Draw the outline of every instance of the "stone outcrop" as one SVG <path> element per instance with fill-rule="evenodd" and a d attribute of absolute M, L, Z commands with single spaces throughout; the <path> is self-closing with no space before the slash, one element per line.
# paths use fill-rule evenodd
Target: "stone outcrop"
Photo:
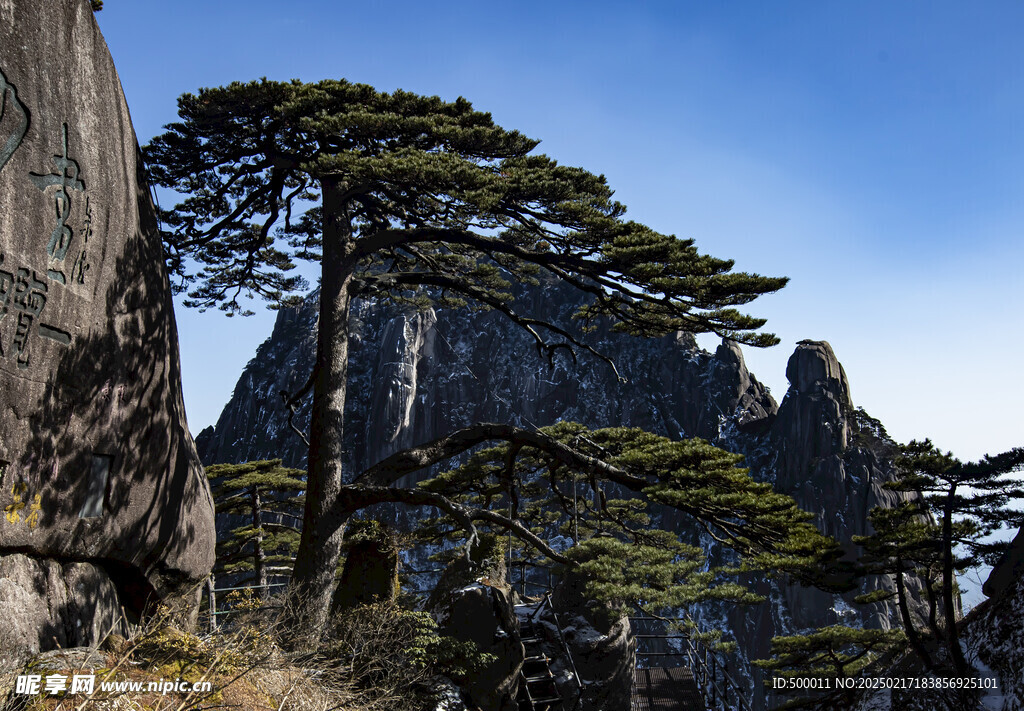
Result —
<path fill-rule="evenodd" d="M 787 370 L 791 385 L 781 408 L 747 368 L 738 345 L 726 340 L 712 353 L 700 349 L 687 333 L 653 340 L 633 338 L 602 329 L 590 334 L 590 344 L 614 358 L 624 382 L 605 363 L 582 354 L 577 365 L 561 354 L 550 364 L 536 352 L 530 337 L 494 313 L 441 311 L 411 314 L 366 301 L 357 303 L 351 326 L 359 337 L 352 350 L 346 435 L 352 473 L 399 449 L 478 421 L 504 421 L 526 426 L 542 426 L 566 419 L 597 427 L 614 425 L 635 426 L 674 438 L 700 437 L 728 450 L 745 454 L 753 476 L 796 498 L 826 531 L 844 541 L 868 531 L 867 514 L 873 506 L 895 502 L 895 494 L 882 487 L 892 476 L 893 445 L 881 424 L 854 407 L 846 375 L 827 342 L 799 343 Z M 295 392 L 305 382 L 312 364 L 316 315 L 315 295 L 301 307 L 280 312 L 274 332 L 247 367 L 217 425 L 199 437 L 200 450 L 207 463 L 281 457 L 294 466 L 304 464 L 304 445 L 287 427 L 279 391 Z M 767 656 L 770 638 L 839 622 L 885 628 L 897 619 L 885 604 L 855 609 L 851 598 L 755 579 L 770 603 L 747 609 L 709 603 L 690 611 L 704 626 L 720 628 L 740 644 L 734 670 L 749 683 L 762 709 L 765 703 L 758 669 L 748 661 Z M 515 310 L 566 323 L 579 301 L 569 288 L 550 283 L 519 295 Z M 719 563 L 729 554 L 695 530 L 691 536 Z M 659 514 L 657 524 L 665 528 L 688 525 L 674 510 Z M 295 422 L 306 428 L 306 410 L 300 410 Z M 883 578 L 869 584 L 884 587 L 890 582 Z"/>
<path fill-rule="evenodd" d="M 1024 527 L 1018 531 L 1010 546 L 997 565 L 993 569 L 983 585 L 982 590 L 987 597 L 996 597 L 1012 586 L 1019 579 L 1024 577 Z"/>
<path fill-rule="evenodd" d="M 584 594 L 584 581 L 577 576 L 567 575 L 556 586 L 551 597 L 551 606 L 558 617 L 557 622 L 582 683 L 581 709 L 606 709 L 610 711 L 624 711 L 630 708 L 636 650 L 628 617 L 620 617 L 612 612 L 608 606 L 596 603 Z M 571 684 L 565 684 L 563 698 L 570 704 L 575 701 Z"/>
<path fill-rule="evenodd" d="M 350 471 L 357 471 L 400 449 L 475 422 L 496 421 L 542 426 L 566 419 L 597 426 L 626 424 L 673 436 L 698 436 L 712 441 L 720 439 L 726 429 L 749 430 L 769 423 L 777 408 L 769 392 L 747 370 L 738 346 L 727 342 L 713 354 L 701 351 L 688 333 L 656 339 L 631 338 L 600 327 L 590 338 L 599 351 L 613 354 L 623 383 L 607 364 L 584 355 L 576 365 L 562 351 L 550 363 L 538 353 L 531 337 L 494 312 L 445 311 L 405 312 L 369 301 L 357 301 L 353 307 L 345 430 Z M 279 393 L 299 391 L 311 371 L 315 351 L 316 291 L 301 307 L 280 310 L 273 333 L 246 367 L 216 426 L 202 431 L 196 441 L 205 464 L 281 457 L 288 466 L 304 466 L 305 445 L 289 428 Z M 519 295 L 516 310 L 558 322 L 568 322 L 580 297 L 564 285 L 549 284 Z M 308 428 L 308 399 L 294 420 L 300 428 Z"/>
<path fill-rule="evenodd" d="M 437 620 L 439 633 L 463 642 L 472 642 L 481 653 L 494 655 L 494 659 L 465 683 L 462 691 L 470 707 L 486 711 L 515 711 L 518 707 L 515 700 L 525 655 L 514 610 L 513 592 L 505 579 L 505 565 L 501 550 L 493 538 L 485 536 L 480 544 L 474 547 L 472 569 L 464 557 L 459 557 L 447 566 L 425 605 Z"/>
<path fill-rule="evenodd" d="M 172 302 L 152 203 L 141 170 L 135 135 L 114 67 L 87 0 L 7 0 L 0 4 L 0 508 L 0 564 L 19 571 L 0 599 L 0 610 L 45 604 L 51 609 L 51 625 L 79 627 L 82 634 L 68 643 L 88 643 L 123 605 L 131 617 L 149 599 L 181 596 L 209 573 L 214 553 L 213 505 L 184 416 Z M 28 649 L 52 644 L 53 630 L 43 627 L 34 643 L 28 631 L 18 644 Z M 77 591 L 83 583 L 93 603 L 83 605 Z M 22 598 L 30 579 L 37 604 Z"/>
<path fill-rule="evenodd" d="M 0 615 L 6 622 L 0 629 L 0 669 L 15 667 L 25 656 L 42 651 L 43 646 L 67 648 L 91 644 L 108 633 L 120 631 L 124 626 L 119 609 L 120 595 L 106 569 L 89 563 L 63 563 L 50 559 L 39 559 L 20 554 L 0 555 Z"/>
<path fill-rule="evenodd" d="M 394 542 L 371 539 L 364 539 L 347 544 L 344 566 L 332 599 L 332 610 L 340 610 L 376 602 L 390 602 L 394 600 L 399 590 L 399 552 Z"/>
<path fill-rule="evenodd" d="M 851 537 L 872 533 L 867 514 L 876 506 L 893 507 L 905 495 L 886 489 L 883 484 L 894 479 L 893 459 L 897 450 L 880 423 L 854 407 L 846 374 L 827 341 L 801 341 L 786 366 L 789 389 L 767 433 L 755 438 L 737 438 L 732 448 L 746 453 L 751 470 L 775 484 L 776 489 L 793 497 L 802 508 L 815 515 L 814 524 L 838 540 L 854 553 Z M 900 625 L 895 602 L 882 602 L 867 606 L 853 604 L 855 595 L 877 589 L 893 590 L 893 581 L 888 577 L 867 577 L 858 590 L 845 595 L 834 595 L 812 588 L 763 580 L 753 581 L 758 592 L 770 600 L 772 604 L 753 608 L 734 608 L 722 612 L 750 659 L 769 657 L 771 636 L 794 634 L 836 624 L 885 629 Z M 907 578 L 912 610 L 924 610 L 919 581 Z M 761 695 L 763 671 L 749 666 L 745 672 Z"/>

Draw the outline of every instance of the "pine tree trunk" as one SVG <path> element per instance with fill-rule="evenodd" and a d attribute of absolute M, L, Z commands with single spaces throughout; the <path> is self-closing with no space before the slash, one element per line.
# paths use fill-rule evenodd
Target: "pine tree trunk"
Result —
<path fill-rule="evenodd" d="M 254 485 L 251 492 L 252 524 L 256 533 L 254 540 L 254 573 L 256 582 L 259 587 L 258 595 L 261 600 L 265 600 L 267 591 L 266 558 L 263 542 L 262 519 L 261 502 L 258 487 Z"/>
<path fill-rule="evenodd" d="M 354 242 L 347 207 L 341 200 L 345 187 L 325 178 L 321 183 L 323 198 L 323 248 L 316 367 L 311 414 L 310 443 L 303 527 L 289 590 L 290 604 L 285 616 L 285 628 L 292 632 L 297 645 L 315 645 L 328 617 L 334 579 L 341 550 L 346 515 L 338 511 L 337 505 L 343 477 L 343 431 L 348 359 L 350 288 L 356 260 L 352 257 Z"/>
<path fill-rule="evenodd" d="M 903 574 L 903 560 L 897 556 L 896 563 L 897 567 L 895 575 L 898 599 L 898 607 L 907 638 L 911 647 L 921 660 L 927 669 L 934 672 L 936 668 L 932 659 L 921 639 L 910 613 Z"/>
<path fill-rule="evenodd" d="M 948 493 L 943 515 L 942 530 L 943 556 L 942 587 L 942 593 L 947 644 L 956 673 L 960 676 L 966 676 L 970 668 L 960 645 L 953 593 L 955 584 L 955 574 L 953 562 L 952 519 L 956 488 L 954 483 Z"/>

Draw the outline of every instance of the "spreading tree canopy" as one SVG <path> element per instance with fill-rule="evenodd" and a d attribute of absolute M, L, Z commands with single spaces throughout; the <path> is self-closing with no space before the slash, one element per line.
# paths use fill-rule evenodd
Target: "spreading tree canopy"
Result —
<path fill-rule="evenodd" d="M 181 203 L 163 214 L 168 263 L 194 306 L 244 312 L 243 296 L 256 295 L 278 305 L 306 286 L 290 273 L 297 259 L 321 264 L 317 363 L 307 386 L 313 390 L 304 525 L 293 576 L 293 593 L 305 601 L 295 609 L 294 627 L 319 630 L 326 616 L 346 516 L 356 498 L 342 471 L 342 438 L 348 356 L 348 319 L 351 300 L 356 296 L 410 300 L 420 305 L 469 306 L 496 310 L 532 334 L 539 349 L 550 357 L 557 349 L 591 351 L 578 332 L 599 318 L 611 318 L 621 331 L 652 337 L 680 330 L 715 333 L 754 346 L 772 345 L 777 339 L 758 330 L 764 322 L 735 308 L 782 287 L 786 280 L 731 271 L 733 262 L 700 254 L 691 240 L 665 235 L 627 219 L 604 178 L 533 152 L 539 142 L 503 128 L 462 98 L 451 102 L 401 91 L 387 93 L 347 81 L 279 82 L 263 80 L 185 94 L 179 100 L 179 120 L 145 149 L 154 181 L 185 196 Z M 513 282 L 532 282 L 540 272 L 564 281 L 589 296 L 573 326 L 543 322 L 513 309 L 510 293 Z M 464 435 L 458 452 L 487 440 L 487 427 Z"/>
<path fill-rule="evenodd" d="M 741 465 L 742 456 L 726 452 L 698 439 L 676 441 L 634 428 L 589 429 L 577 423 L 565 422 L 533 432 L 510 433 L 506 443 L 474 452 L 461 466 L 420 483 L 416 495 L 439 496 L 439 508 L 455 511 L 456 537 L 467 534 L 467 555 L 482 527 L 493 533 L 511 531 L 517 536 L 523 562 L 570 565 L 584 581 L 588 598 L 606 603 L 624 614 L 637 605 L 652 615 L 710 600 L 727 600 L 743 604 L 762 601 L 735 578 L 741 573 L 792 574 L 801 582 L 836 591 L 846 590 L 851 582 L 835 564 L 841 554 L 837 542 L 820 534 L 791 497 L 775 492 L 769 484 L 755 482 Z M 737 554 L 731 564 L 711 566 L 698 542 L 703 536 L 726 546 Z M 656 520 L 674 510 L 693 526 L 658 526 Z M 557 551 L 548 542 L 557 537 L 564 543 Z M 384 480 L 399 476 L 401 469 L 394 470 Z"/>

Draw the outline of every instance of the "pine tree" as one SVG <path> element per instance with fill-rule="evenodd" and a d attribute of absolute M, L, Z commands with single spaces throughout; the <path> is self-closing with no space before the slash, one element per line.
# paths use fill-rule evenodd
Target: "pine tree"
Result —
<path fill-rule="evenodd" d="M 742 456 L 728 453 L 700 440 L 673 441 L 635 428 L 590 429 L 575 423 L 564 422 L 538 432 L 584 458 L 559 457 L 555 449 L 517 442 L 472 453 L 464 465 L 419 484 L 420 491 L 440 494 L 480 513 L 481 528 L 495 535 L 520 526 L 516 556 L 537 566 L 543 560 L 572 568 L 584 580 L 587 599 L 599 601 L 624 614 L 638 606 L 653 615 L 711 600 L 725 600 L 740 604 L 758 603 L 762 599 L 736 580 L 737 575 L 757 571 L 773 576 L 787 573 L 806 583 L 834 591 L 850 590 L 850 579 L 839 576 L 834 565 L 840 554 L 836 541 L 821 535 L 790 497 L 774 492 L 769 484 L 754 482 L 741 464 Z M 699 530 L 737 553 L 734 565 L 710 567 L 703 549 L 689 540 L 690 532 L 684 528 L 662 529 L 653 525 L 655 518 L 674 508 Z M 466 556 L 481 533 L 468 525 L 450 531 L 458 537 L 467 531 Z M 556 553 L 548 544 L 556 533 L 572 542 Z"/>
<path fill-rule="evenodd" d="M 982 564 L 994 564 L 1007 549 L 1007 541 L 992 541 L 989 536 L 1004 526 L 1019 527 L 1024 515 L 1014 504 L 1024 496 L 1020 481 L 1011 475 L 1024 467 L 1024 449 L 1017 449 L 973 463 L 964 464 L 926 440 L 897 447 L 897 479 L 885 487 L 911 495 L 893 508 L 876 507 L 868 514 L 873 534 L 852 539 L 863 550 L 858 566 L 860 575 L 889 576 L 893 582 L 892 590 L 883 588 L 856 597 L 858 604 L 871 604 L 895 598 L 903 630 L 867 630 L 836 625 L 805 634 L 773 638 L 770 658 L 755 662 L 785 678 L 817 677 L 840 678 L 855 675 L 880 656 L 909 649 L 926 669 L 937 676 L 964 677 L 973 673 L 961 650 L 957 626 L 959 603 L 956 575 Z M 911 608 L 912 590 L 920 586 L 929 605 L 925 615 Z M 821 695 L 804 693 L 786 705 L 796 707 Z"/>
<path fill-rule="evenodd" d="M 620 331 L 656 337 L 680 330 L 710 332 L 758 347 L 776 343 L 774 336 L 756 332 L 764 323 L 735 309 L 783 286 L 786 279 L 732 272 L 733 262 L 700 254 L 692 243 L 624 219 L 625 208 L 615 200 L 604 178 L 533 152 L 538 142 L 500 127 L 462 97 L 452 102 L 401 91 L 386 93 L 347 81 L 276 82 L 264 80 L 185 94 L 178 101 L 180 120 L 145 149 L 154 182 L 186 196 L 173 210 L 163 213 L 167 261 L 181 288 L 195 281 L 188 304 L 244 314 L 243 295 L 261 296 L 275 305 L 288 302 L 304 284 L 289 273 L 297 259 L 320 263 L 320 303 L 316 366 L 307 384 L 291 397 L 290 404 L 312 389 L 307 506 L 291 587 L 297 600 L 289 627 L 315 635 L 326 619 L 344 527 L 354 508 L 372 504 L 365 492 L 352 494 L 342 469 L 350 304 L 354 297 L 493 309 L 532 334 L 541 353 L 594 351 L 581 340 L 579 328 L 609 317 Z M 534 283 L 539 273 L 571 284 L 589 297 L 572 327 L 543 322 L 512 308 L 510 294 L 513 282 Z M 445 442 L 479 444 L 481 434 L 510 435 L 483 427 Z"/>
<path fill-rule="evenodd" d="M 996 562 L 1009 546 L 1007 541 L 990 541 L 990 535 L 1006 526 L 1017 529 L 1024 521 L 1024 514 L 1014 504 L 1024 497 L 1024 488 L 1013 474 L 1024 468 L 1024 447 L 966 464 L 937 449 L 928 439 L 905 444 L 896 463 L 901 477 L 885 486 L 915 496 L 894 509 L 875 508 L 869 516 L 875 534 L 853 540 L 864 548 L 868 572 L 892 575 L 897 586 L 894 592 L 910 646 L 926 667 L 936 673 L 943 673 L 942 665 L 928 650 L 931 641 L 941 642 L 953 674 L 965 677 L 971 670 L 960 645 L 956 617 L 960 608 L 956 576 L 971 568 Z M 905 576 L 914 574 L 923 581 L 930 611 L 923 625 L 909 613 Z M 871 596 L 877 601 L 885 594 Z"/>
<path fill-rule="evenodd" d="M 836 681 L 858 676 L 870 664 L 884 655 L 902 647 L 906 640 L 901 630 L 864 629 L 835 625 L 806 634 L 776 637 L 771 640 L 770 659 L 754 660 L 754 665 L 774 671 L 774 679 L 784 680 L 784 684 L 779 686 L 775 680 L 771 682 L 772 687 L 781 689 L 780 693 L 794 697 L 778 708 L 797 708 L 808 705 L 823 708 L 816 701 L 827 695 L 847 696 L 849 692 Z M 803 679 L 822 680 L 823 687 L 804 686 L 794 682 Z"/>
<path fill-rule="evenodd" d="M 280 459 L 232 465 L 214 465 L 206 468 L 218 515 L 244 517 L 247 523 L 232 529 L 218 541 L 215 574 L 230 576 L 237 585 L 258 584 L 261 598 L 266 596 L 270 577 L 289 577 L 299 540 L 301 521 L 299 514 L 303 508 L 304 474 L 301 470 L 284 468 Z"/>

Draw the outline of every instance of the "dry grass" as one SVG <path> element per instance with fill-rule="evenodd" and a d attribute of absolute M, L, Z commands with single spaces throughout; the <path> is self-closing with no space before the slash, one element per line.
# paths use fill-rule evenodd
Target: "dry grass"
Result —
<path fill-rule="evenodd" d="M 236 708 L 240 711 L 414 711 L 435 706 L 429 702 L 435 674 L 427 662 L 405 658 L 401 652 L 412 647 L 424 648 L 423 628 L 408 624 L 407 613 L 392 605 L 378 605 L 336 621 L 323 647 L 315 654 L 289 655 L 278 644 L 274 620 L 254 606 L 247 611 L 243 602 L 241 612 L 222 633 L 199 635 L 176 628 L 169 610 L 161 609 L 127 639 L 111 632 L 96 649 L 43 654 L 29 662 L 25 669 L 0 676 L 0 688 L 12 690 L 0 701 L 0 711 L 181 711 Z M 77 673 L 96 674 L 93 694 L 14 694 L 17 674 L 37 674 L 43 677 L 57 672 L 70 678 Z M 210 691 L 105 691 L 100 685 L 111 682 L 139 682 L 143 685 L 158 681 L 210 682 Z"/>

